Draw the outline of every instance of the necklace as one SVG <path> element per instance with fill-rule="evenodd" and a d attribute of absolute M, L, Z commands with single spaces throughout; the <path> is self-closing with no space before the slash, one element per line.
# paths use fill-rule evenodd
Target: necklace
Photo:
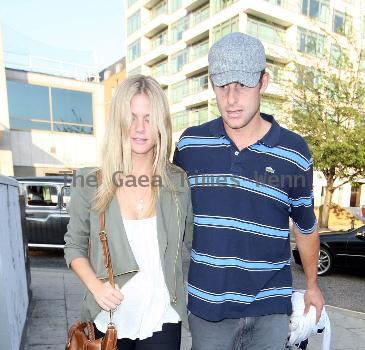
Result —
<path fill-rule="evenodd" d="M 145 204 L 144 199 L 146 195 L 149 188 L 147 186 L 147 188 L 142 197 L 142 198 L 139 199 L 136 207 L 137 211 L 141 213 L 140 214 L 144 211 L 145 207 Z"/>

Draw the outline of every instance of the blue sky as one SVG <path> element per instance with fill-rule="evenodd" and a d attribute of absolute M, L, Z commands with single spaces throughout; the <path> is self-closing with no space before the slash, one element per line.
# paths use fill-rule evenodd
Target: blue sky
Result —
<path fill-rule="evenodd" d="M 2 26 L 4 50 L 19 53 L 25 53 L 78 63 L 89 64 L 94 63 L 93 52 L 97 58 L 97 67 L 101 70 L 124 56 L 124 10 L 125 0 L 57 0 L 0 0 L 0 22 Z"/>

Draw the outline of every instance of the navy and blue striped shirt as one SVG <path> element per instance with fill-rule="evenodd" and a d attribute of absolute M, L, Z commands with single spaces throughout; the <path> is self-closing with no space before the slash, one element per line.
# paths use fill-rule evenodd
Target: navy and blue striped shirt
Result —
<path fill-rule="evenodd" d="M 194 219 L 194 232 L 188 281 L 188 309 L 194 314 L 209 321 L 279 313 L 291 314 L 292 281 L 290 263 L 289 217 L 303 234 L 313 233 L 317 224 L 313 208 L 312 178 L 313 172 L 311 155 L 304 139 L 298 135 L 280 126 L 271 115 L 261 114 L 263 118 L 273 123 L 270 130 L 263 138 L 254 144 L 239 151 L 235 145 L 226 134 L 221 117 L 201 125 L 188 128 L 181 136 L 174 153 L 174 163 L 183 168 L 187 172 L 191 189 Z"/>

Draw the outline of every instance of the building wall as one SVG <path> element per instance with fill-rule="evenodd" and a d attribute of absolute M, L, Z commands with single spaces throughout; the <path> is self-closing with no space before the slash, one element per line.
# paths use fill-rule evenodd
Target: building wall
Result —
<path fill-rule="evenodd" d="M 110 111 L 110 103 L 116 87 L 126 78 L 125 61 L 125 57 L 123 59 L 117 62 L 106 69 L 101 73 L 101 79 L 104 86 L 104 95 L 105 113 L 105 117 L 107 121 Z"/>
<path fill-rule="evenodd" d="M 14 129 L 10 129 L 10 146 L 13 158 L 15 176 L 26 176 L 35 175 L 56 174 L 62 171 L 69 170 L 85 166 L 94 166 L 100 164 L 100 150 L 103 138 L 105 127 L 104 96 L 104 90 L 103 85 L 97 83 L 83 82 L 72 79 L 51 76 L 44 74 L 7 70 L 6 75 L 7 80 L 21 82 L 34 85 L 77 91 L 88 92 L 92 94 L 93 134 L 86 134 L 71 132 L 50 131 L 33 129 L 28 130 Z"/>
<path fill-rule="evenodd" d="M 0 28 L 0 174 L 13 175 L 13 164 L 12 153 L 10 143 L 10 138 L 9 121 L 7 97 L 6 80 L 3 49 L 2 42 L 1 25 Z"/>

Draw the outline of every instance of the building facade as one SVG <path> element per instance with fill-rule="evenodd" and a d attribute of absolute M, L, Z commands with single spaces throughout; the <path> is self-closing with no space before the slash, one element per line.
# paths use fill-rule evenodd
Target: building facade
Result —
<path fill-rule="evenodd" d="M 282 114 L 280 103 L 282 98 L 281 81 L 289 77 L 287 67 L 293 54 L 305 63 L 326 52 L 335 55 L 337 48 L 332 37 L 323 35 L 320 29 L 333 33 L 335 37 L 350 34 L 361 45 L 365 44 L 365 1 L 361 0 L 128 0 L 125 20 L 126 30 L 126 67 L 128 75 L 140 73 L 154 76 L 163 87 L 169 99 L 175 143 L 183 130 L 190 126 L 200 124 L 214 118 L 219 115 L 215 98 L 208 76 L 208 48 L 223 36 L 231 32 L 239 31 L 258 37 L 264 44 L 267 57 L 267 69 L 270 74 L 271 82 L 262 99 L 261 110 L 274 115 L 280 121 Z M 365 186 L 361 184 L 352 188 L 349 184 L 334 192 L 334 201 L 346 207 L 365 205 Z M 321 174 L 317 173 L 314 180 L 315 203 L 318 207 L 323 200 L 323 187 L 327 185 Z M 365 70 L 365 58 L 363 64 Z"/>

